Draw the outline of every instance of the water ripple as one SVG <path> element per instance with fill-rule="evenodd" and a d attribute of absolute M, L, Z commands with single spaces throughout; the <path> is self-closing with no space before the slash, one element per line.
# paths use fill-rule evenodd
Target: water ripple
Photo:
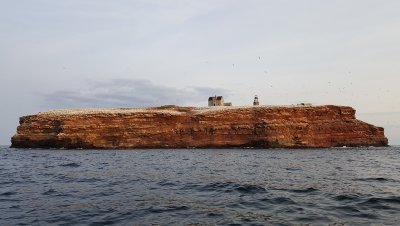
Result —
<path fill-rule="evenodd" d="M 59 166 L 68 167 L 78 167 L 81 165 L 77 163 L 65 163 L 67 164 L 62 164 Z"/>
<path fill-rule="evenodd" d="M 7 192 L 1 193 L 0 196 L 11 196 L 16 194 L 18 193 L 13 191 L 9 191 Z"/>

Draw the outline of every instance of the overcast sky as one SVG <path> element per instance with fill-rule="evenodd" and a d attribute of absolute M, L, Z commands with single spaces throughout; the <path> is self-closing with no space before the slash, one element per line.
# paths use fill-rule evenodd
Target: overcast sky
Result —
<path fill-rule="evenodd" d="M 46 0 L 0 0 L 0 74 L 1 78 L 0 99 L 0 144 L 10 145 L 10 138 L 15 132 L 20 116 L 56 108 L 101 107 L 132 107 L 168 104 L 205 106 L 209 95 L 224 95 L 226 100 L 236 105 L 250 105 L 256 93 L 259 97 L 261 104 L 290 104 L 304 102 L 323 104 L 349 105 L 355 108 L 359 119 L 385 128 L 390 144 L 400 144 L 400 0 L 341 0 L 331 1 L 309 0 L 158 0 L 70 0 L 66 1 Z"/>

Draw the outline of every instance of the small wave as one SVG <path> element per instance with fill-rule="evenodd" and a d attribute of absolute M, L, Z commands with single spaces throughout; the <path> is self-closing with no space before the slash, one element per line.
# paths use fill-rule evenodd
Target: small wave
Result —
<path fill-rule="evenodd" d="M 174 183 L 166 180 L 163 180 L 157 183 L 157 184 L 161 186 L 174 186 L 178 185 Z"/>
<path fill-rule="evenodd" d="M 352 216 L 362 218 L 373 219 L 378 219 L 378 216 L 374 215 L 375 214 L 365 213 L 361 213 L 361 214 L 354 215 Z"/>
<path fill-rule="evenodd" d="M 360 197 L 357 195 L 338 195 L 334 197 L 335 200 L 340 201 L 355 201 L 360 200 Z"/>
<path fill-rule="evenodd" d="M 10 192 L 5 192 L 1 194 L 0 195 L 1 196 L 9 196 L 17 194 L 17 192 L 13 192 L 9 191 Z"/>
<path fill-rule="evenodd" d="M 313 222 L 328 222 L 330 221 L 328 217 L 320 215 L 312 214 L 311 215 L 295 218 L 295 221 L 298 222 L 307 222 L 306 226 L 307 225 L 311 225 L 308 223 Z"/>
<path fill-rule="evenodd" d="M 336 209 L 341 210 L 347 213 L 351 213 L 350 212 L 354 213 L 358 213 L 361 211 L 359 210 L 355 207 L 350 205 L 346 205 L 344 206 L 333 207 Z"/>
<path fill-rule="evenodd" d="M 219 182 L 215 183 L 212 183 L 204 186 L 199 189 L 202 191 L 220 191 L 225 192 L 227 193 L 236 191 L 242 193 L 251 193 L 264 192 L 267 190 L 263 187 L 258 185 L 244 184 L 239 184 L 231 182 L 226 182 L 224 183 Z"/>
<path fill-rule="evenodd" d="M 261 192 L 265 192 L 266 190 L 265 188 L 257 185 L 253 185 L 245 184 L 246 185 L 241 185 L 234 189 L 237 191 L 244 193 L 248 193 Z"/>
<path fill-rule="evenodd" d="M 59 166 L 68 167 L 79 167 L 80 165 L 76 163 L 68 163 L 66 164 L 62 164 Z"/>
<path fill-rule="evenodd" d="M 295 204 L 297 203 L 295 202 L 291 199 L 286 197 L 275 197 L 277 198 L 269 199 L 271 198 L 266 198 L 260 199 L 260 201 L 265 202 L 267 202 L 273 204 L 284 204 L 288 205 Z"/>
<path fill-rule="evenodd" d="M 55 197 L 69 197 L 72 195 L 63 193 L 57 191 L 54 189 L 50 189 L 42 193 L 41 194 L 43 195 Z"/>
<path fill-rule="evenodd" d="M 400 204 L 400 197 L 396 196 L 392 196 L 390 197 L 382 198 L 378 198 L 374 197 L 367 200 L 359 204 L 373 204 L 371 205 L 378 204 L 383 204 L 387 203 L 392 204 Z"/>
<path fill-rule="evenodd" d="M 3 198 L 5 199 L 1 198 L 0 197 L 0 202 L 18 202 L 23 201 L 21 199 Z"/>
<path fill-rule="evenodd" d="M 212 213 L 208 213 L 207 216 L 210 217 L 220 217 L 224 215 L 220 213 L 210 212 Z"/>
<path fill-rule="evenodd" d="M 162 208 L 156 207 L 158 208 L 151 207 L 146 210 L 152 213 L 161 213 L 165 212 L 178 211 L 187 210 L 190 208 L 186 206 L 167 206 L 169 207 Z"/>
<path fill-rule="evenodd" d="M 283 189 L 281 190 L 285 190 L 290 192 L 299 193 L 310 193 L 318 191 L 319 190 L 311 187 L 310 188 L 302 189 Z"/>
<path fill-rule="evenodd" d="M 359 178 L 355 180 L 359 181 L 374 182 L 376 181 L 381 182 L 398 182 L 398 181 L 393 179 L 381 177 L 377 177 L 375 178 Z"/>
<path fill-rule="evenodd" d="M 70 177 L 66 175 L 57 175 L 53 177 L 59 182 L 60 182 L 66 183 L 75 182 L 75 178 Z"/>
<path fill-rule="evenodd" d="M 104 220 L 106 221 L 101 221 L 93 222 L 89 225 L 93 226 L 108 225 L 112 225 L 116 223 L 116 222 L 108 220 Z"/>
<path fill-rule="evenodd" d="M 72 195 L 64 193 L 57 193 L 56 192 L 55 197 L 71 197 Z"/>
<path fill-rule="evenodd" d="M 292 199 L 285 197 L 279 197 L 272 199 L 272 203 L 281 204 L 295 204 L 295 203 Z"/>
<path fill-rule="evenodd" d="M 95 178 L 82 178 L 75 181 L 78 182 L 86 182 L 84 183 L 90 182 L 88 183 L 95 182 L 101 182 L 102 180 L 103 179 Z"/>
<path fill-rule="evenodd" d="M 93 193 L 93 197 L 103 197 L 112 196 L 116 194 L 118 192 L 109 191 L 107 192 L 101 192 L 94 194 Z"/>
<path fill-rule="evenodd" d="M 11 179 L 8 181 L 0 182 L 0 185 L 12 185 L 19 184 L 23 184 L 24 182 L 17 180 Z"/>
<path fill-rule="evenodd" d="M 290 168 L 285 168 L 285 170 L 292 171 L 300 171 L 303 169 L 299 168 L 292 168 L 288 167 Z"/>
<path fill-rule="evenodd" d="M 56 193 L 56 190 L 54 189 L 50 189 L 42 193 L 42 195 L 50 195 Z"/>

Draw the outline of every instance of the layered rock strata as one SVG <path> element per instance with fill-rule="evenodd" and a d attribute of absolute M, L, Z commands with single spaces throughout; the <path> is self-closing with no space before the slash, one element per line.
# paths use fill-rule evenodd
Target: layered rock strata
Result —
<path fill-rule="evenodd" d="M 57 110 L 21 117 L 17 132 L 12 138 L 12 147 L 21 148 L 64 148 L 71 149 L 80 148 L 87 149 L 94 148 L 98 149 L 149 148 L 219 148 L 242 147 L 269 148 L 305 148 L 355 146 L 386 146 L 388 141 L 384 134 L 384 129 L 361 121 L 356 119 L 354 109 L 350 107 L 326 105 L 327 106 L 266 106 L 244 107 L 213 107 L 205 108 L 183 107 L 168 107 L 137 109 L 92 109 L 70 110 Z"/>

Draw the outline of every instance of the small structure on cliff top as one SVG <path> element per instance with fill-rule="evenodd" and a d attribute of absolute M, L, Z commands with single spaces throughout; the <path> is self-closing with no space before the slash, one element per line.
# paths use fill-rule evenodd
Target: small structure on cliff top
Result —
<path fill-rule="evenodd" d="M 253 106 L 258 106 L 259 104 L 258 96 L 256 95 L 255 95 L 253 103 Z"/>
<path fill-rule="evenodd" d="M 208 106 L 232 106 L 232 102 L 231 104 L 230 102 L 224 103 L 224 99 L 223 96 L 216 96 L 216 95 L 213 97 L 209 97 L 208 102 Z"/>
<path fill-rule="evenodd" d="M 300 103 L 296 105 L 299 106 L 307 106 L 308 107 L 313 105 L 310 103 Z"/>

